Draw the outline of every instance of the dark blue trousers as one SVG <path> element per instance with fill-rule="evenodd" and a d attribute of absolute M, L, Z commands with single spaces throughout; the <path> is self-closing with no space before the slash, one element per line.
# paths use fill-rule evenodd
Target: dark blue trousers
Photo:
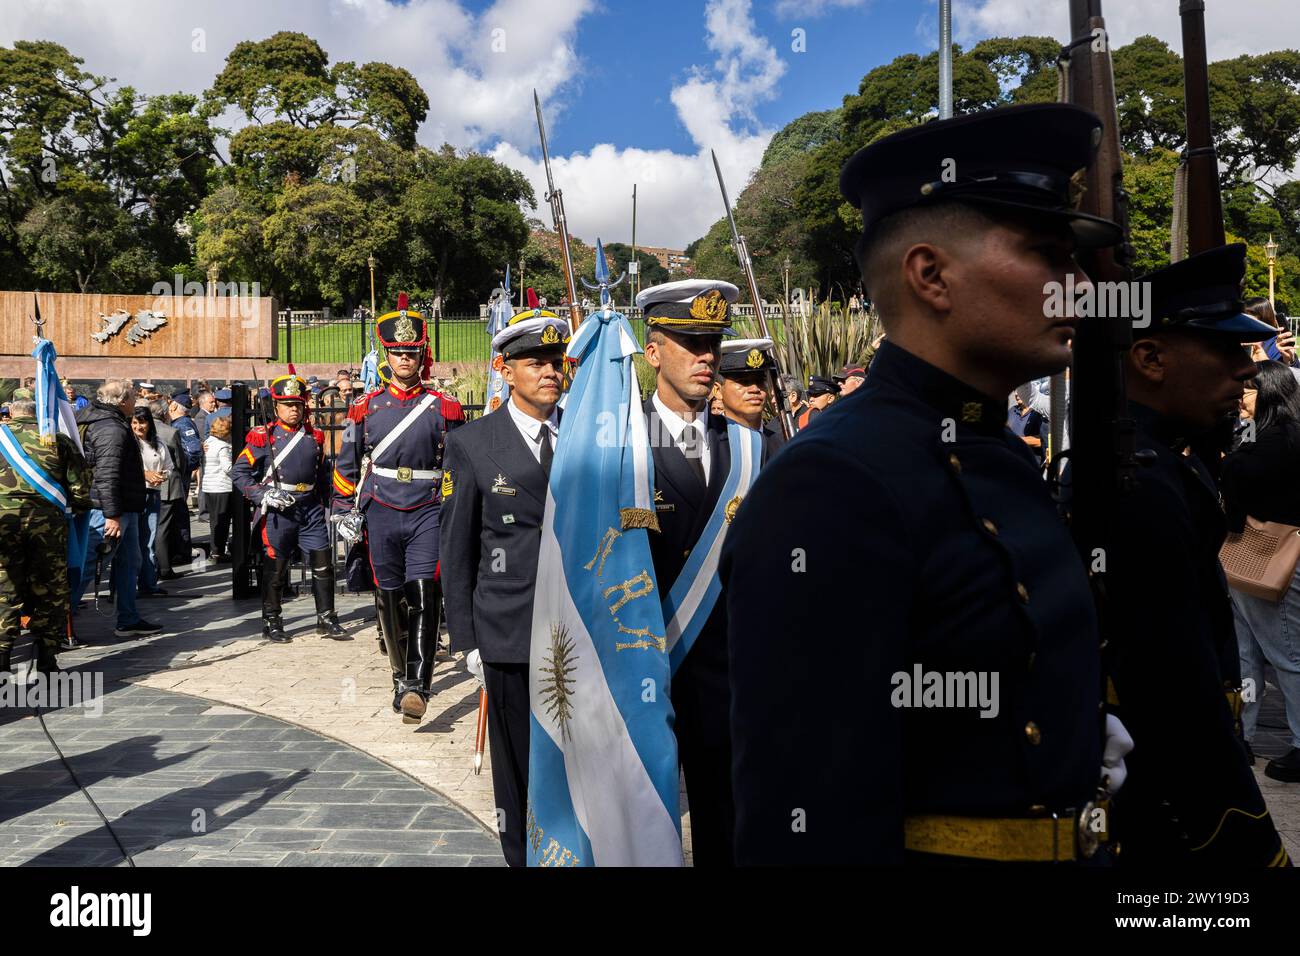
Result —
<path fill-rule="evenodd" d="M 400 589 L 408 581 L 431 579 L 435 577 L 439 555 L 440 505 L 433 504 L 407 511 L 390 508 L 372 501 L 365 510 L 367 538 L 372 569 L 377 587 L 388 590 Z"/>
<path fill-rule="evenodd" d="M 293 507 L 283 512 L 268 508 L 262 527 L 262 540 L 271 558 L 280 557 L 292 560 L 295 549 L 301 549 L 304 554 L 329 547 L 329 542 L 325 511 L 319 500 L 313 496 L 299 496 Z"/>

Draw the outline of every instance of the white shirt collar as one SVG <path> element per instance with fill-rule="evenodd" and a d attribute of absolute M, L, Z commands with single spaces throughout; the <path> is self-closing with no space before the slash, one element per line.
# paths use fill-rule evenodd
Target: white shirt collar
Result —
<path fill-rule="evenodd" d="M 672 436 L 674 441 L 680 443 L 682 434 L 686 428 L 690 427 L 695 429 L 706 443 L 708 439 L 707 429 L 705 426 L 707 411 L 700 411 L 693 420 L 687 420 L 677 413 L 667 407 L 656 390 L 652 399 L 653 404 L 660 419 L 668 429 Z"/>
<path fill-rule="evenodd" d="M 520 431 L 531 443 L 536 444 L 540 441 L 540 430 L 544 425 L 550 428 L 553 440 L 558 434 L 558 415 L 556 410 L 552 409 L 550 416 L 546 421 L 540 421 L 526 414 L 517 407 L 512 397 L 506 402 L 511 417 Z"/>

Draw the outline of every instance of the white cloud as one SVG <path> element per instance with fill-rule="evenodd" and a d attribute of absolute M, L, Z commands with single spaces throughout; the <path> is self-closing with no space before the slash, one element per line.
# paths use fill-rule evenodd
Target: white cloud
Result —
<path fill-rule="evenodd" d="M 597 0 L 545 0 L 545 16 L 538 16 L 538 0 L 500 0 L 476 15 L 463 0 L 412 0 L 401 6 L 381 0 L 316 0 L 289 4 L 252 0 L 113 0 L 0 0 L 0 46 L 18 39 L 52 39 L 86 60 L 85 67 L 150 93 L 207 90 L 237 41 L 264 38 L 280 30 L 301 31 L 317 40 L 334 61 L 389 62 L 409 69 L 430 98 L 429 114 L 417 137 L 424 143 L 482 149 L 529 175 L 541 203 L 546 188 L 538 151 L 532 96 L 535 87 L 546 106 L 575 81 L 580 52 L 575 48 L 578 22 L 596 8 Z M 786 67 L 771 44 L 756 31 L 750 0 L 708 0 L 703 9 L 706 44 L 716 62 L 691 68 L 672 89 L 669 98 L 698 151 L 686 153 L 604 144 L 553 159 L 573 233 L 587 241 L 630 239 L 632 183 L 638 183 L 638 244 L 681 246 L 702 234 L 723 212 L 708 149 L 716 149 L 733 198 L 742 190 L 774 131 L 758 123 L 753 108 L 773 96 Z M 548 106 L 545 114 L 551 139 L 562 139 L 562 119 Z M 541 204 L 537 213 L 547 222 L 550 212 Z M 205 49 L 194 51 L 198 29 Z"/>
<path fill-rule="evenodd" d="M 1244 2 L 1209 0 L 1205 14 L 1208 57 L 1213 60 L 1300 46 L 1300 17 L 1296 17 L 1296 0 L 1251 0 Z M 1064 41 L 1068 39 L 1069 19 L 1067 3 L 1039 0 L 953 0 L 953 29 L 956 40 L 966 46 L 988 36 L 1050 35 Z M 1107 0 L 1101 7 L 1113 45 L 1124 45 L 1144 34 L 1156 35 L 1181 54 L 1181 23 L 1176 5 L 1168 0 Z M 932 11 L 920 24 L 924 36 L 938 43 L 937 3 L 931 3 Z"/>

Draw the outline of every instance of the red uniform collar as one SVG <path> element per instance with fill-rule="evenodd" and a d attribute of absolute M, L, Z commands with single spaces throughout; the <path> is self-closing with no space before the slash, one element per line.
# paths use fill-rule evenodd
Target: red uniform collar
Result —
<path fill-rule="evenodd" d="M 306 423 L 305 421 L 295 428 L 288 427 L 282 420 L 277 419 L 275 425 L 283 429 L 287 432 L 293 432 L 306 427 Z"/>
<path fill-rule="evenodd" d="M 402 388 L 394 382 L 390 382 L 388 388 L 393 395 L 398 398 L 404 400 L 417 396 L 424 391 L 423 385 L 418 383 L 412 388 L 408 390 Z"/>

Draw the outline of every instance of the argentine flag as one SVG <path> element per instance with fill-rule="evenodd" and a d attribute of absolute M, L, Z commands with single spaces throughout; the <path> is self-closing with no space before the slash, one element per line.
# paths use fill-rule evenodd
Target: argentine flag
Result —
<path fill-rule="evenodd" d="M 641 351 L 623 315 L 604 309 L 589 315 L 569 343 L 568 354 L 580 363 L 570 392 L 552 465 L 538 562 L 529 671 L 531 723 L 526 851 L 533 866 L 680 866 L 683 862 L 679 817 L 678 764 L 669 691 L 670 668 L 662 606 L 650 553 L 647 528 L 657 525 L 653 500 L 653 467 L 645 419 L 633 391 L 637 384 L 631 356 Z"/>
<path fill-rule="evenodd" d="M 505 381 L 501 370 L 503 361 L 498 350 L 490 350 L 484 404 L 484 414 L 495 410 L 505 403 L 509 396 L 509 388 Z M 490 341 L 509 324 L 513 314 L 509 293 L 510 283 L 509 265 L 507 266 L 504 285 L 494 290 L 490 300 L 490 312 L 486 330 Z"/>

